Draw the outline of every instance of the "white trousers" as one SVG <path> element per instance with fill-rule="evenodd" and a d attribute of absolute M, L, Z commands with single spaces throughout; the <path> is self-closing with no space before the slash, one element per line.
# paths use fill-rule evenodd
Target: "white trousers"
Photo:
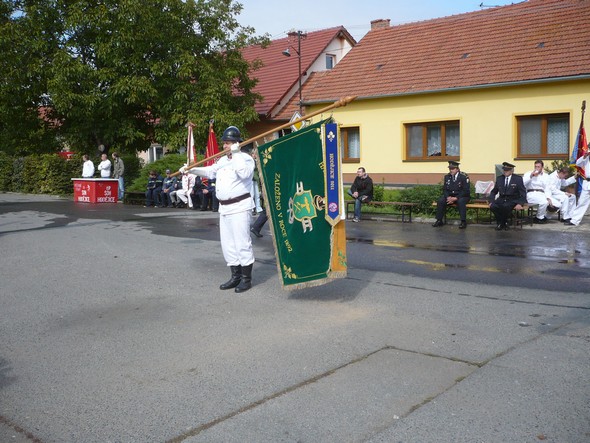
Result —
<path fill-rule="evenodd" d="M 561 217 L 563 219 L 571 219 L 576 205 L 576 198 L 574 194 L 569 195 L 565 193 L 563 194 L 553 194 L 551 198 L 554 206 L 560 209 Z"/>
<path fill-rule="evenodd" d="M 228 214 L 220 214 L 220 239 L 224 258 L 228 266 L 246 266 L 254 263 L 254 257 L 250 233 L 251 216 L 251 210 Z"/>
<path fill-rule="evenodd" d="M 531 204 L 539 204 L 536 217 L 539 219 L 543 219 L 546 215 L 547 208 L 548 204 L 547 198 L 544 192 L 532 191 L 534 192 L 527 192 L 527 202 Z"/>
<path fill-rule="evenodd" d="M 190 190 L 181 189 L 176 191 L 176 195 L 183 203 L 187 204 L 187 200 L 189 208 L 193 208 L 193 201 L 190 195 Z"/>
<path fill-rule="evenodd" d="M 583 189 L 580 194 L 577 205 L 572 213 L 571 222 L 576 225 L 579 225 L 587 210 L 590 204 L 590 189 Z"/>

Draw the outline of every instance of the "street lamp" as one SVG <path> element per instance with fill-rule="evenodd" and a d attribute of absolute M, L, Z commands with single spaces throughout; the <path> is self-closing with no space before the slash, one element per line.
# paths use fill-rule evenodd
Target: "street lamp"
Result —
<path fill-rule="evenodd" d="M 301 117 L 302 115 L 302 78 L 301 55 L 301 39 L 307 37 L 307 35 L 301 31 L 294 31 L 287 34 L 289 37 L 293 37 L 297 36 L 298 45 L 298 49 L 293 48 L 298 56 L 298 72 L 299 76 L 298 78 L 299 100 L 299 113 Z M 285 56 L 289 57 L 291 56 L 290 49 L 291 48 L 287 48 L 281 53 Z"/>

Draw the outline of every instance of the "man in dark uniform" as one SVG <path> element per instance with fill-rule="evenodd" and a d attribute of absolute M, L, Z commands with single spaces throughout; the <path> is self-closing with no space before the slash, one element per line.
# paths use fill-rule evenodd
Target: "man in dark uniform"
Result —
<path fill-rule="evenodd" d="M 443 195 L 438 199 L 437 203 L 436 220 L 432 227 L 439 227 L 444 225 L 443 219 L 446 209 L 446 205 L 455 204 L 459 211 L 461 221 L 458 229 L 463 229 L 467 228 L 466 215 L 467 210 L 466 206 L 470 199 L 470 188 L 469 179 L 467 175 L 459 170 L 459 163 L 455 161 L 449 161 L 449 174 L 445 175 L 443 181 Z"/>
<path fill-rule="evenodd" d="M 496 230 L 509 230 L 507 221 L 511 214 L 513 209 L 521 210 L 527 202 L 527 192 L 521 176 L 512 174 L 515 166 L 507 162 L 502 163 L 503 175 L 497 177 L 495 184 L 488 198 L 491 212 L 495 215 L 497 223 Z"/>

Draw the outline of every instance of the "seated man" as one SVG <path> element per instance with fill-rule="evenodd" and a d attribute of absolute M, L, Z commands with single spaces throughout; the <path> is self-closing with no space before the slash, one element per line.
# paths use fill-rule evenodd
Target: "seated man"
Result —
<path fill-rule="evenodd" d="M 443 195 L 438 199 L 437 203 L 436 220 L 432 227 L 439 227 L 444 225 L 443 218 L 446 210 L 446 206 L 455 203 L 459 211 L 461 221 L 458 229 L 463 229 L 467 228 L 466 217 L 467 210 L 466 206 L 470 199 L 470 188 L 469 177 L 459 169 L 459 163 L 455 161 L 449 161 L 449 174 L 446 174 L 443 179 Z"/>
<path fill-rule="evenodd" d="M 159 196 L 162 188 L 163 178 L 154 170 L 149 171 L 149 176 L 145 195 L 146 197 L 145 207 L 151 207 L 149 206 L 160 207 Z"/>
<path fill-rule="evenodd" d="M 181 181 L 177 179 L 174 184 L 172 189 L 169 194 L 169 198 L 171 203 L 174 208 L 178 208 L 180 204 L 180 200 L 177 195 L 177 192 L 182 189 L 182 183 Z"/>
<path fill-rule="evenodd" d="M 572 175 L 569 179 L 568 177 L 570 170 L 568 166 L 564 166 L 549 175 L 549 184 L 553 205 L 556 208 L 560 210 L 564 222 L 571 222 L 572 214 L 576 206 L 576 198 L 575 194 L 563 191 L 561 189 L 576 183 L 576 175 Z"/>
<path fill-rule="evenodd" d="M 195 175 L 189 174 L 185 172 L 182 175 L 182 188 L 177 190 L 176 195 L 181 201 L 181 206 L 184 207 L 188 204 L 189 208 L 193 209 L 193 200 L 191 196 L 194 193 Z"/>
<path fill-rule="evenodd" d="M 210 209 L 213 212 L 218 212 L 219 202 L 215 194 L 215 187 L 216 179 L 204 179 L 203 182 L 204 186 L 201 191 L 201 197 L 202 201 L 201 210 L 205 211 Z"/>
<path fill-rule="evenodd" d="M 549 184 L 549 176 L 543 170 L 544 164 L 542 160 L 536 160 L 534 164 L 534 169 L 524 174 L 523 179 L 524 184 L 527 191 L 527 202 L 533 204 L 539 204 L 536 216 L 534 220 L 535 223 L 546 223 L 547 219 L 546 214 L 548 205 L 552 205 L 551 194 L 551 190 Z"/>
<path fill-rule="evenodd" d="M 203 178 L 199 176 L 195 176 L 194 192 L 192 196 L 193 201 L 193 205 L 196 210 L 200 210 L 204 211 L 207 210 L 203 208 L 204 201 L 203 194 L 203 189 L 205 189 L 207 185 L 207 178 Z"/>
<path fill-rule="evenodd" d="M 162 189 L 160 193 L 160 197 L 163 207 L 173 207 L 173 202 L 171 198 L 171 194 L 175 189 L 175 185 L 177 181 L 176 177 L 171 177 L 171 170 L 167 168 L 166 172 L 166 176 L 163 181 Z"/>
<path fill-rule="evenodd" d="M 353 222 L 359 222 L 361 215 L 361 203 L 369 203 L 373 197 L 373 182 L 366 172 L 364 167 L 359 167 L 357 171 L 357 175 L 348 193 L 351 196 L 355 199 L 355 206 Z"/>
<path fill-rule="evenodd" d="M 511 214 L 513 209 L 521 210 L 527 201 L 527 194 L 522 177 L 513 174 L 515 166 L 507 162 L 502 163 L 503 175 L 497 177 L 495 184 L 488 198 L 490 210 L 495 215 L 497 223 L 496 230 L 509 230 L 507 221 Z"/>

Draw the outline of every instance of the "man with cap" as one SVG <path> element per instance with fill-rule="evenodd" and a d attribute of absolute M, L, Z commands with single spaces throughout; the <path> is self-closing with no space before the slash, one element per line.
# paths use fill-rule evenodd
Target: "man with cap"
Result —
<path fill-rule="evenodd" d="M 231 271 L 231 276 L 228 281 L 220 285 L 220 289 L 225 290 L 234 288 L 235 292 L 241 293 L 251 289 L 251 277 L 254 257 L 250 233 L 250 224 L 254 203 L 251 197 L 252 182 L 255 164 L 251 156 L 240 150 L 241 133 L 236 126 L 229 126 L 222 135 L 224 153 L 226 154 L 211 166 L 188 169 L 184 166 L 180 170 L 181 174 L 186 172 L 216 180 L 216 195 L 219 201 L 220 227 L 220 237 L 223 255 Z"/>
<path fill-rule="evenodd" d="M 527 191 L 527 202 L 531 204 L 538 204 L 537 214 L 533 222 L 542 224 L 547 222 L 546 212 L 549 205 L 553 206 L 551 196 L 552 198 L 551 187 L 549 181 L 549 175 L 543 171 L 544 164 L 542 160 L 536 160 L 534 164 L 534 169 L 524 174 L 523 179 L 524 184 Z"/>
<path fill-rule="evenodd" d="M 498 176 L 496 180 L 495 185 L 488 198 L 490 210 L 495 215 L 497 223 L 496 230 L 509 230 L 507 221 L 514 209 L 521 210 L 527 202 L 527 194 L 522 177 L 513 174 L 515 166 L 505 161 L 502 165 L 503 175 Z"/>
<path fill-rule="evenodd" d="M 466 217 L 467 210 L 466 206 L 470 199 L 470 186 L 469 177 L 464 173 L 459 170 L 460 163 L 455 161 L 448 161 L 449 174 L 446 174 L 443 179 L 443 195 L 437 200 L 436 220 L 432 227 L 439 227 L 444 225 L 443 218 L 446 210 L 446 206 L 455 204 L 459 211 L 461 221 L 458 229 L 463 229 L 467 228 Z"/>

